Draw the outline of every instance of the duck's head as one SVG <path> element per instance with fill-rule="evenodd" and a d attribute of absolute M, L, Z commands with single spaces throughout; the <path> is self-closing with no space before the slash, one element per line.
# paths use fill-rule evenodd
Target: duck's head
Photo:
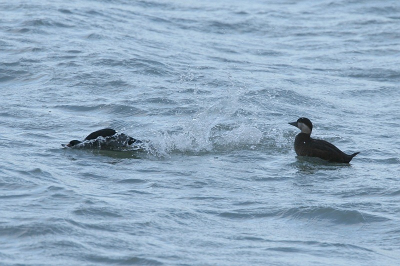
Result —
<path fill-rule="evenodd" d="M 67 144 L 64 146 L 71 147 L 72 147 L 82 142 L 78 140 L 72 140 Z"/>
<path fill-rule="evenodd" d="M 311 133 L 313 126 L 311 122 L 308 118 L 302 117 L 295 122 L 292 122 L 288 124 L 295 126 L 301 130 L 301 133 L 311 134 Z"/>

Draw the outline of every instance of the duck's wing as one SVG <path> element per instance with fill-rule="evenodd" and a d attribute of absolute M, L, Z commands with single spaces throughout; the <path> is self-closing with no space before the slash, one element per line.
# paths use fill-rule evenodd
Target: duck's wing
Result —
<path fill-rule="evenodd" d="M 104 137 L 104 138 L 112 136 L 116 134 L 117 133 L 114 129 L 106 128 L 107 129 L 103 129 L 93 132 L 86 137 L 85 140 L 89 140 L 96 139 L 99 137 Z"/>
<path fill-rule="evenodd" d="M 334 145 L 326 141 L 317 139 L 311 139 L 310 143 L 311 147 L 312 155 L 309 156 L 317 157 L 330 161 L 334 161 L 339 162 L 343 161 L 345 154 L 339 149 Z"/>

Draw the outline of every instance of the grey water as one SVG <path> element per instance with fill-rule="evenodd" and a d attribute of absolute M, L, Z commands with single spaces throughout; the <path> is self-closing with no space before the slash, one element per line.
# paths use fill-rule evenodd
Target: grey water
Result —
<path fill-rule="evenodd" d="M 120 0 L 84 1 L 5 1 L 0 2 L 0 265 L 376 265 L 398 265 L 400 257 L 400 2 L 394 0 L 370 1 L 355 0 L 215 1 Z M 308 117 L 314 124 L 313 136 L 331 142 L 347 153 L 360 152 L 349 164 L 335 164 L 296 156 L 292 145 L 298 130 L 287 124 L 302 116 Z M 61 146 L 73 139 L 84 139 L 91 131 L 110 127 L 149 144 L 144 151 L 67 150 Z"/>

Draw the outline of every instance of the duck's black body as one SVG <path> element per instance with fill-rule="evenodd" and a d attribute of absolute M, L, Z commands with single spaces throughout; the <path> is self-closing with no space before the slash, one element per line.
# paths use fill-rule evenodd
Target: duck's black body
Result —
<path fill-rule="evenodd" d="M 297 135 L 295 139 L 294 147 L 297 155 L 300 156 L 317 157 L 328 161 L 342 163 L 349 163 L 359 152 L 354 153 L 350 155 L 347 155 L 332 144 L 326 141 L 322 140 L 314 139 L 310 137 L 312 129 L 312 124 L 310 120 L 306 118 L 299 118 L 296 122 L 288 123 L 299 128 L 302 132 Z"/>
<path fill-rule="evenodd" d="M 93 132 L 86 137 L 85 140 L 89 140 L 96 139 L 99 137 L 104 137 L 102 138 L 110 137 L 116 134 L 117 133 L 114 129 L 106 128 L 107 129 L 103 129 Z"/>
<path fill-rule="evenodd" d="M 117 133 L 114 129 L 106 128 L 93 132 L 86 137 L 83 141 L 75 140 L 70 141 L 67 145 L 62 144 L 61 146 L 75 148 L 86 148 L 91 149 L 95 148 L 100 149 L 110 149 L 112 150 L 124 148 L 131 146 L 133 144 L 137 144 L 141 143 L 141 141 L 133 138 L 125 134 L 121 133 Z"/>

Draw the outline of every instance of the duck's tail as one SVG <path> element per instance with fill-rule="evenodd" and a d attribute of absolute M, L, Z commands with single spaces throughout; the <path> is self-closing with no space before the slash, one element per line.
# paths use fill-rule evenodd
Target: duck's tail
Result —
<path fill-rule="evenodd" d="M 345 163 L 349 163 L 353 158 L 354 157 L 361 152 L 357 152 L 350 155 L 347 155 L 347 157 Z"/>

